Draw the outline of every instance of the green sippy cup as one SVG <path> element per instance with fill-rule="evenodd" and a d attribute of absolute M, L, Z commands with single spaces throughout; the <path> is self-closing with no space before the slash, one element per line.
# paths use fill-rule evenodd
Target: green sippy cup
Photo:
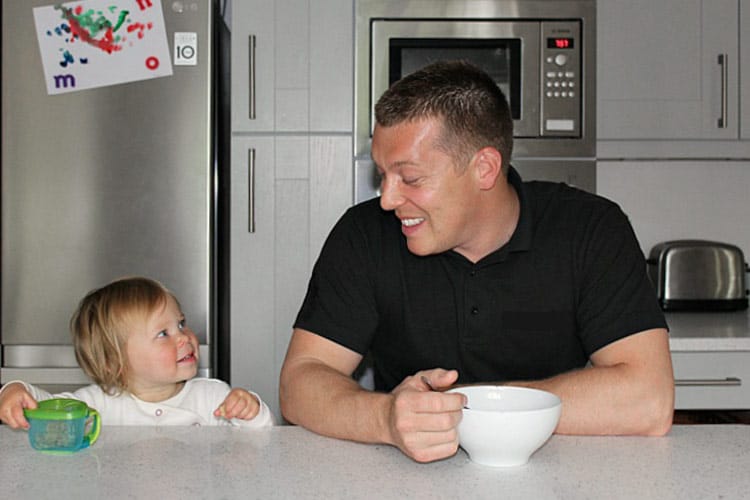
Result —
<path fill-rule="evenodd" d="M 47 400 L 39 401 L 37 409 L 24 409 L 24 415 L 30 424 L 29 435 L 30 444 L 34 449 L 51 454 L 68 454 L 88 447 L 96 441 L 100 433 L 101 421 L 98 411 L 87 406 L 84 402 L 73 399 L 55 398 Z"/>

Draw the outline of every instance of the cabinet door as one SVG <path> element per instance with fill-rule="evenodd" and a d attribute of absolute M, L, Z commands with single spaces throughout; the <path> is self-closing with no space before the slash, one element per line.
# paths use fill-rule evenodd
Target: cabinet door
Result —
<path fill-rule="evenodd" d="M 743 410 L 750 409 L 750 367 L 748 363 L 750 352 L 743 351 L 697 352 L 672 352 L 675 383 L 675 409 L 720 409 Z"/>
<path fill-rule="evenodd" d="M 231 89 L 232 95 L 231 118 L 233 131 L 273 131 L 275 126 L 274 111 L 275 92 L 274 35 L 274 2 L 266 0 L 241 0 L 232 3 L 231 42 Z"/>
<path fill-rule="evenodd" d="M 315 0 L 315 8 L 310 10 L 310 130 L 317 132 L 353 132 L 353 45 L 354 21 L 353 4 L 352 0 Z"/>
<path fill-rule="evenodd" d="M 230 241 L 230 317 L 231 385 L 253 390 L 259 394 L 276 414 L 278 372 L 275 368 L 274 357 L 274 242 L 274 142 L 272 137 L 232 138 L 231 206 Z"/>
<path fill-rule="evenodd" d="M 597 38 L 597 138 L 602 140 L 611 139 L 738 139 L 738 51 L 739 41 L 737 16 L 739 12 L 738 0 L 599 0 L 597 4 L 598 31 Z"/>

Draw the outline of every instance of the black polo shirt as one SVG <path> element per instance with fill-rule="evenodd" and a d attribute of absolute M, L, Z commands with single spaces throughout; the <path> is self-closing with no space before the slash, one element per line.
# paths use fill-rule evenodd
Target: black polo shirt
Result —
<path fill-rule="evenodd" d="M 614 341 L 637 332 L 667 327 L 647 277 L 644 258 L 627 217 L 615 203 L 569 186 L 547 182 L 523 182 L 512 168 L 508 178 L 519 194 L 521 208 L 518 226 L 509 243 L 475 264 L 453 251 L 422 257 L 410 253 L 395 214 L 381 210 L 378 198 L 350 208 L 332 230 L 316 263 L 305 299 L 294 326 L 316 333 L 361 354 L 372 353 L 376 388 L 388 391 L 419 370 L 438 367 L 459 370 L 459 383 L 540 379 L 584 366 L 592 353 Z"/>

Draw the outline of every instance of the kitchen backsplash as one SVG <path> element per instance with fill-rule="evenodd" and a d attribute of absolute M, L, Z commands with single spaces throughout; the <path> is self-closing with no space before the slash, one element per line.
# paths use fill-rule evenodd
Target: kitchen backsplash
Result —
<path fill-rule="evenodd" d="M 734 244 L 741 248 L 747 259 L 750 255 L 750 225 L 747 218 L 750 199 L 750 161 L 725 161 L 717 160 L 695 161 L 640 161 L 602 161 L 598 163 L 597 180 L 597 192 L 619 203 L 629 216 L 643 250 L 646 255 L 655 244 L 665 240 L 694 238 L 720 241 Z"/>

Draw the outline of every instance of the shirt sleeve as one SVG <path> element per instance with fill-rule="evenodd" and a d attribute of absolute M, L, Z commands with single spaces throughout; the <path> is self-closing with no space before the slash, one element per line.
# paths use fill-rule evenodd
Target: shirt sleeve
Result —
<path fill-rule="evenodd" d="M 12 384 L 16 384 L 17 383 L 23 385 L 32 397 L 37 401 L 41 401 L 53 398 L 54 396 L 50 393 L 31 384 L 24 382 L 20 380 L 13 380 L 4 384 L 2 388 L 0 388 L 0 396 L 4 390 Z"/>
<path fill-rule="evenodd" d="M 628 218 L 618 206 L 614 204 L 588 228 L 589 233 L 580 249 L 579 261 L 581 281 L 577 318 L 581 328 L 580 333 L 582 341 L 589 355 L 610 343 L 632 334 L 655 328 L 667 328 L 666 322 L 658 305 L 653 287 L 647 277 L 646 262 Z"/>
<path fill-rule="evenodd" d="M 294 325 L 297 328 L 304 329 L 331 340 L 351 350 L 363 355 L 368 351 L 378 323 L 378 316 L 372 279 L 374 264 L 370 258 L 371 246 L 377 246 L 382 243 L 369 239 L 358 223 L 362 220 L 350 209 L 338 222 L 329 235 L 314 267 L 305 298 Z"/>

